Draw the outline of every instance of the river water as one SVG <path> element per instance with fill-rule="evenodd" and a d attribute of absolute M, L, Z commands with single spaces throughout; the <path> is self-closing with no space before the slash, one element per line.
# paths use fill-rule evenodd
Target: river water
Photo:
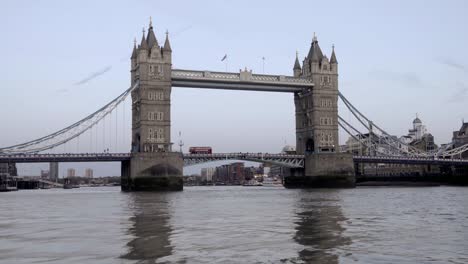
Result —
<path fill-rule="evenodd" d="M 365 188 L 330 190 L 292 190 L 280 188 L 256 187 L 219 187 L 186 187 L 183 192 L 169 193 L 123 193 L 116 187 L 20 191 L 9 193 L 0 193 L 0 263 L 280 263 L 468 263 L 468 189 L 455 187 L 391 188 Z"/>

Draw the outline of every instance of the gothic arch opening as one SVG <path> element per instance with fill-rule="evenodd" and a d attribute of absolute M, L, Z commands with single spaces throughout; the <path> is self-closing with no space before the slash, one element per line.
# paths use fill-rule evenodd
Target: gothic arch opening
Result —
<path fill-rule="evenodd" d="M 314 152 L 314 142 L 313 138 L 308 138 L 306 142 L 306 146 L 305 148 L 306 152 Z"/>
<path fill-rule="evenodd" d="M 140 135 L 141 134 L 137 133 L 135 135 L 135 141 L 133 145 L 133 151 L 136 152 L 140 152 Z"/>

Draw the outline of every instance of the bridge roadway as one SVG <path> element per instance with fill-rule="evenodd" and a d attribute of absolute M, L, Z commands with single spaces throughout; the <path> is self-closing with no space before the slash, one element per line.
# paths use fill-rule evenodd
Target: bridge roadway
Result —
<path fill-rule="evenodd" d="M 116 162 L 130 160 L 131 156 L 131 153 L 67 153 L 63 154 L 24 154 L 0 155 L 0 163 L 37 163 L 60 162 Z M 188 166 L 207 162 L 223 160 L 243 160 L 261 162 L 266 162 L 292 168 L 300 168 L 304 166 L 304 155 L 298 155 L 275 154 L 261 153 L 216 153 L 214 154 L 183 154 L 184 161 L 184 165 Z"/>
<path fill-rule="evenodd" d="M 392 164 L 398 164 L 421 165 L 459 165 L 468 166 L 468 160 L 460 159 L 447 159 L 431 157 L 409 157 L 387 156 L 353 156 L 354 163 L 369 163 Z"/>
<path fill-rule="evenodd" d="M 286 92 L 290 93 L 299 92 L 305 89 L 313 88 L 314 84 L 310 79 L 290 76 L 276 75 L 254 74 L 250 71 L 245 70 L 238 73 L 222 72 L 200 71 L 189 70 L 173 69 L 171 74 L 172 86 L 174 87 L 201 88 L 229 90 L 263 91 L 272 92 Z"/>
<path fill-rule="evenodd" d="M 187 166 L 208 162 L 226 160 L 242 160 L 258 162 L 265 162 L 291 168 L 300 168 L 304 167 L 304 155 L 275 154 L 261 153 L 215 153 L 213 154 L 183 154 L 184 165 Z M 66 153 L 62 154 L 16 154 L 8 155 L 0 154 L 0 163 L 37 163 L 60 162 L 116 162 L 130 160 L 132 153 Z M 371 163 L 394 164 L 431 165 L 457 165 L 468 166 L 468 160 L 456 159 L 444 159 L 431 157 L 427 158 L 407 157 L 383 156 L 354 156 L 353 158 L 355 163 Z"/>

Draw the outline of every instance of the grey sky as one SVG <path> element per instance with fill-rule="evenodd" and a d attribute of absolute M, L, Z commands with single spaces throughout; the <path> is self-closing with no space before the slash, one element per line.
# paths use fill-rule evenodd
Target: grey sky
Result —
<path fill-rule="evenodd" d="M 15 144 L 50 133 L 80 119 L 108 102 L 129 86 L 129 58 L 135 36 L 140 41 L 142 27 L 147 27 L 151 15 L 160 44 L 164 39 L 164 32 L 169 29 L 173 55 L 173 68 L 189 69 L 224 70 L 225 64 L 219 60 L 228 53 L 228 71 L 236 71 L 245 67 L 262 73 L 262 56 L 266 57 L 265 73 L 291 75 L 296 49 L 302 59 L 308 51 L 313 33 L 316 31 L 321 49 L 329 56 L 334 43 L 340 70 L 340 89 L 358 108 L 390 133 L 400 135 L 405 134 L 417 112 L 439 144 L 451 141 L 451 130 L 458 129 L 462 118 L 468 116 L 467 68 L 468 62 L 468 36 L 466 32 L 468 3 L 464 1 L 219 1 L 2 1 L 0 12 L 0 27 L 2 34 L 0 53 L 3 62 L 0 66 L 1 102 L 0 114 L 2 118 L 0 146 Z M 181 130 L 186 146 L 210 145 L 218 152 L 235 151 L 278 152 L 285 143 L 295 144 L 293 95 L 272 93 L 220 91 L 174 88 L 172 96 L 172 131 L 175 136 Z M 122 134 L 116 151 L 129 151 L 130 106 L 127 110 L 127 126 L 121 126 Z M 350 115 L 341 108 L 341 115 L 346 118 Z M 179 137 L 173 136 L 176 143 Z"/>

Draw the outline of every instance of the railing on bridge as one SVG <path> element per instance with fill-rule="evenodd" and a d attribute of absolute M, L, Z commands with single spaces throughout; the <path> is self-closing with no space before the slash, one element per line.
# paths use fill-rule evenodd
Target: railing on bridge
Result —
<path fill-rule="evenodd" d="M 214 153 L 212 154 L 183 154 L 184 166 L 189 166 L 209 162 L 227 160 L 241 160 L 273 164 L 290 168 L 304 168 L 305 155 L 283 154 L 255 153 Z M 14 154 L 0 155 L 0 163 L 30 163 L 53 162 L 117 162 L 131 159 L 131 153 L 66 153 L 64 154 Z M 448 159 L 433 157 L 412 157 L 390 156 L 353 156 L 354 163 L 371 163 L 394 164 L 433 165 L 455 165 L 468 166 L 468 160 L 464 159 Z"/>

